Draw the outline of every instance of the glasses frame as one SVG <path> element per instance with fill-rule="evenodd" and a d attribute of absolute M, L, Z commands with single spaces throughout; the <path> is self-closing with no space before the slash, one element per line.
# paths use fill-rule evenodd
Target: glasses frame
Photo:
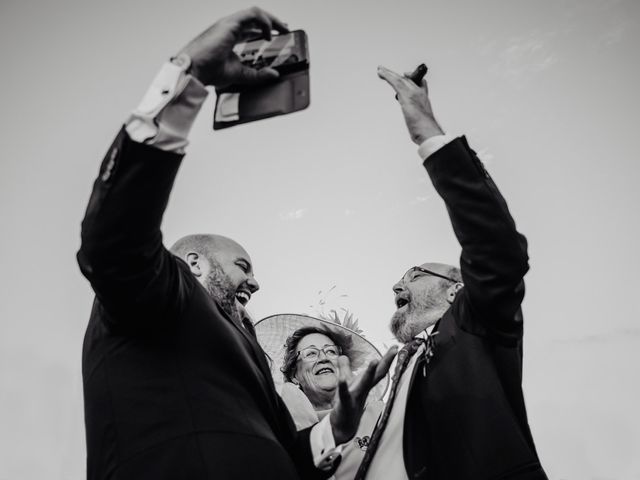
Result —
<path fill-rule="evenodd" d="M 318 351 L 318 356 L 315 358 L 319 358 L 320 351 L 322 351 L 326 358 L 331 358 L 324 349 L 329 348 L 336 348 L 337 352 L 336 358 L 342 354 L 342 350 L 340 346 L 335 344 L 329 345 L 331 344 L 327 344 L 320 348 L 319 348 L 312 345 L 301 350 L 297 351 L 296 357 L 304 361 L 308 361 L 300 354 L 305 350 L 312 348 Z"/>
<path fill-rule="evenodd" d="M 407 270 L 403 276 L 403 281 L 407 275 L 411 272 L 417 271 L 433 276 L 447 280 L 454 283 L 462 283 L 461 281 L 452 278 L 427 269 L 419 266 L 414 266 Z M 410 282 L 414 281 L 413 278 Z"/>

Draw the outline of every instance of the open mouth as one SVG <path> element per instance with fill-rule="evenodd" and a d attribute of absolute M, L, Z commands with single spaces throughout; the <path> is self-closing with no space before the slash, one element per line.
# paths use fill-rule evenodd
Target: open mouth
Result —
<path fill-rule="evenodd" d="M 243 290 L 241 291 L 237 291 L 235 295 L 235 298 L 244 306 L 248 303 L 251 297 L 251 293 L 247 291 Z"/>
<path fill-rule="evenodd" d="M 408 298 L 405 297 L 407 296 L 397 296 L 395 300 L 396 305 L 398 309 L 399 309 L 407 305 L 409 302 Z"/>
<path fill-rule="evenodd" d="M 321 368 L 315 372 L 315 375 L 331 374 L 335 373 L 333 369 L 330 367 L 323 367 Z"/>

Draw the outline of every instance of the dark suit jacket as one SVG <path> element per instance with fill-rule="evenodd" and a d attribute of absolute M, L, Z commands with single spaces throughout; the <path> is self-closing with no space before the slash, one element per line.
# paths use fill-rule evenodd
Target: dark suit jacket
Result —
<path fill-rule="evenodd" d="M 516 231 L 515 224 L 498 189 L 464 138 L 458 138 L 425 160 L 425 166 L 436 189 L 445 202 L 456 235 L 463 249 L 460 261 L 464 287 L 435 328 L 434 356 L 427 364 L 423 355 L 418 361 L 411 381 L 404 426 L 404 459 L 410 479 L 447 480 L 542 480 L 547 478 L 540 465 L 528 423 L 522 389 L 522 341 L 523 327 L 520 305 L 524 296 L 523 278 L 528 269 L 527 240 Z"/>
<path fill-rule="evenodd" d="M 307 430 L 297 434 L 290 415 L 275 390 L 265 356 L 255 339 L 229 317 L 208 295 L 183 262 L 164 248 L 159 227 L 182 156 L 131 141 L 123 129 L 106 155 L 92 193 L 82 226 L 82 245 L 77 257 L 80 267 L 95 291 L 96 297 L 84 341 L 83 370 L 87 448 L 87 475 L 89 479 L 286 479 L 326 477 L 313 467 Z"/>

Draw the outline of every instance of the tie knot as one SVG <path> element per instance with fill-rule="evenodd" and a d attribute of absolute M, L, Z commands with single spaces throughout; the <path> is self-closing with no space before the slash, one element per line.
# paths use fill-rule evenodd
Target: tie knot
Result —
<path fill-rule="evenodd" d="M 426 340 L 422 338 L 416 337 L 406 344 L 405 343 L 404 347 L 401 349 L 406 351 L 408 356 L 412 356 L 425 341 Z"/>
<path fill-rule="evenodd" d="M 406 368 L 412 356 L 425 341 L 424 339 L 420 338 L 414 338 L 413 340 L 403 346 L 400 350 L 397 355 L 397 362 L 396 369 L 394 373 L 394 378 L 398 379 L 402 374 Z"/>

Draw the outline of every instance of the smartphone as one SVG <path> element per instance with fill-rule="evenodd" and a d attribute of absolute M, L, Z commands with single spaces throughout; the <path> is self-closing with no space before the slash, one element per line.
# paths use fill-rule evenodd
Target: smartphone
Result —
<path fill-rule="evenodd" d="M 275 68 L 281 75 L 277 80 L 263 85 L 232 85 L 216 90 L 217 94 L 213 126 L 214 130 L 294 112 L 307 108 L 310 102 L 309 85 L 309 57 L 307 35 L 303 30 L 297 30 L 284 34 L 274 35 L 271 40 L 255 39 L 237 44 L 233 50 L 243 64 L 251 68 L 260 69 L 267 67 Z"/>
<path fill-rule="evenodd" d="M 260 39 L 241 43 L 236 45 L 233 50 L 238 56 L 243 64 L 252 68 L 258 69 L 269 67 L 279 70 L 280 74 L 307 69 L 309 64 L 307 41 L 307 37 L 305 32 L 301 30 L 297 30 L 284 34 L 274 35 L 271 40 Z"/>
<path fill-rule="evenodd" d="M 421 83 L 428 70 L 427 66 L 423 63 L 422 63 L 411 73 L 409 77 L 417 86 L 421 86 L 422 83 Z"/>

